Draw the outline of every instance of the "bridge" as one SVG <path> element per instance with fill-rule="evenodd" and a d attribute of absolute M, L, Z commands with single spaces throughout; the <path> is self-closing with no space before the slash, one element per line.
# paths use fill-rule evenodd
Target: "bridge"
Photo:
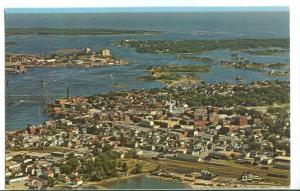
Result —
<path fill-rule="evenodd" d="M 10 94 L 9 87 L 9 81 L 6 81 L 6 95 L 5 97 L 6 103 L 11 103 L 14 101 L 20 101 L 22 100 L 27 101 L 25 100 L 34 101 L 39 101 L 43 104 L 47 104 L 50 100 L 58 99 L 64 97 L 69 98 L 69 90 L 67 87 L 67 93 L 65 94 L 48 94 L 46 88 L 44 81 L 45 80 L 41 80 L 40 83 L 40 95 L 16 95 Z"/>

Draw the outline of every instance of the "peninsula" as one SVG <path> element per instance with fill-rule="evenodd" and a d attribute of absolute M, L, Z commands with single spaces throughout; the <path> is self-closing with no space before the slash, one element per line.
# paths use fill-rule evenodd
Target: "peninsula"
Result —
<path fill-rule="evenodd" d="M 129 61 L 121 59 L 117 57 L 113 56 L 108 48 L 104 48 L 100 50 L 93 51 L 92 49 L 88 47 L 82 50 L 70 49 L 66 49 L 58 50 L 55 52 L 45 56 L 32 55 L 22 54 L 9 54 L 9 53 L 5 55 L 5 63 L 6 71 L 8 72 L 23 73 L 27 68 L 50 67 L 96 67 L 117 65 L 121 65 L 128 64 Z"/>

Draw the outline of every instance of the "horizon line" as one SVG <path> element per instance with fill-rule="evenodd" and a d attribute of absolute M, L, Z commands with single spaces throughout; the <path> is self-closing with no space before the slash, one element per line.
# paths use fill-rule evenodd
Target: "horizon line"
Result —
<path fill-rule="evenodd" d="M 268 6 L 264 7 L 254 6 L 256 7 L 104 7 L 94 8 L 90 7 L 74 8 L 59 8 L 61 7 L 55 8 L 5 8 L 5 14 L 39 14 L 60 13 L 64 14 L 73 13 L 177 13 L 182 12 L 186 13 L 193 12 L 247 12 L 289 12 L 289 6 L 272 7 Z"/>

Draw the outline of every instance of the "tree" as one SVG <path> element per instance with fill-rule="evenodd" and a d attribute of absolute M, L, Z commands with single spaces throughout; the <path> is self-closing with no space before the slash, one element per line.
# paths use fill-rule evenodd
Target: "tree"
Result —
<path fill-rule="evenodd" d="M 132 173 L 135 174 L 137 174 L 142 173 L 143 167 L 144 166 L 140 163 L 137 163 L 133 169 L 132 168 Z"/>
<path fill-rule="evenodd" d="M 128 166 L 126 162 L 125 161 L 122 165 L 122 170 L 123 172 L 127 172 L 128 170 Z"/>
<path fill-rule="evenodd" d="M 75 157 L 71 158 L 70 158 L 67 163 L 68 163 L 68 164 L 71 168 L 73 170 L 77 169 L 80 165 L 80 164 L 79 160 Z"/>
<path fill-rule="evenodd" d="M 62 164 L 61 167 L 61 172 L 62 172 L 68 175 L 72 173 L 72 171 L 71 167 L 67 164 Z"/>
<path fill-rule="evenodd" d="M 117 165 L 119 169 L 122 165 L 121 161 L 118 161 L 117 164 Z"/>
<path fill-rule="evenodd" d="M 55 181 L 54 178 L 50 177 L 48 177 L 47 182 L 48 180 L 48 184 L 51 188 L 52 187 L 55 185 Z"/>
<path fill-rule="evenodd" d="M 104 144 L 103 149 L 102 147 L 103 151 L 103 152 L 107 152 L 112 150 L 112 146 L 109 144 Z"/>
<path fill-rule="evenodd" d="M 66 163 L 61 165 L 61 171 L 66 174 L 68 175 L 70 174 L 80 166 L 80 161 L 76 158 L 78 157 L 75 157 L 74 153 L 70 153 L 68 156 Z"/>

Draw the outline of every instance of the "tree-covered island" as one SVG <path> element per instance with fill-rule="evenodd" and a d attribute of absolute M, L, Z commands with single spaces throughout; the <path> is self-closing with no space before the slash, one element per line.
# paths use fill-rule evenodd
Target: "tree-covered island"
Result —
<path fill-rule="evenodd" d="M 288 49 L 264 49 L 260 50 L 246 50 L 241 52 L 247 53 L 251 55 L 262 56 L 268 56 L 281 54 L 286 53 L 290 50 Z"/>
<path fill-rule="evenodd" d="M 212 40 L 183 40 L 179 41 L 175 40 L 123 40 L 118 43 L 121 45 L 126 46 L 134 48 L 137 52 L 158 53 L 196 53 L 198 54 L 219 49 L 240 50 L 246 50 L 256 48 L 263 48 L 276 47 L 285 49 L 289 48 L 289 38 L 279 38 L 277 39 L 234 39 Z"/>
<path fill-rule="evenodd" d="M 147 68 L 147 72 L 150 74 L 146 76 L 141 76 L 137 78 L 140 80 L 156 80 L 169 85 L 174 85 L 180 83 L 195 83 L 199 81 L 199 80 L 196 75 L 196 73 L 201 73 L 205 72 L 205 73 L 210 71 L 210 65 L 184 65 L 168 64 L 170 65 L 154 66 Z"/>
<path fill-rule="evenodd" d="M 178 60 L 188 60 L 192 61 L 205 62 L 211 62 L 214 60 L 210 57 L 201 57 L 193 56 L 189 54 L 190 55 L 184 54 L 177 54 L 176 57 Z"/>

